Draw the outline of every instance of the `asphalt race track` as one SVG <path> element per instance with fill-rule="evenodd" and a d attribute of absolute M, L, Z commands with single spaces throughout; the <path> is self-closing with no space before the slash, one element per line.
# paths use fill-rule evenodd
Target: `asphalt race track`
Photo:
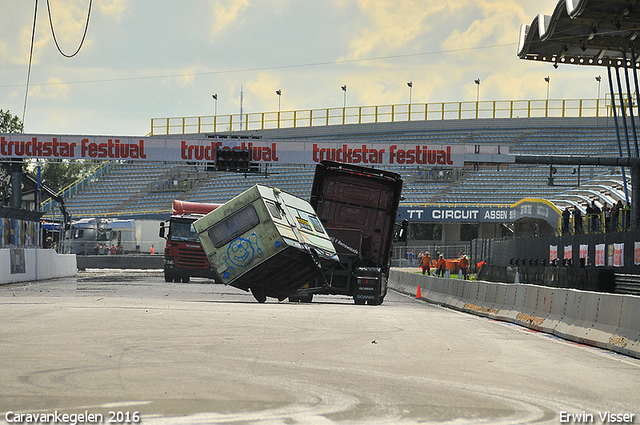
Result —
<path fill-rule="evenodd" d="M 188 424 L 403 424 L 426 423 L 451 424 L 548 424 L 571 423 L 603 423 L 599 415 L 640 423 L 640 360 L 572 343 L 515 326 L 435 306 L 391 291 L 382 306 L 355 306 L 348 297 L 316 296 L 310 305 L 270 299 L 259 305 L 251 294 L 196 278 L 189 284 L 165 283 L 159 271 L 88 270 L 77 277 L 0 286 L 0 423 L 13 423 L 47 413 L 57 420 L 85 415 L 85 423 L 101 423 Z"/>

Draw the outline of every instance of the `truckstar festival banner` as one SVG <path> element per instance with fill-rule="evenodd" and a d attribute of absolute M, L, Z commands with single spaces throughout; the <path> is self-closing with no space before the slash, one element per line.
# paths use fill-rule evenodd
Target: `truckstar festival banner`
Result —
<path fill-rule="evenodd" d="M 462 167 L 464 163 L 465 145 L 427 144 L 417 141 L 410 143 L 326 142 L 264 140 L 260 139 L 189 139 L 146 137 L 75 136 L 71 135 L 41 135 L 13 133 L 9 134 L 3 133 L 0 137 L 0 157 L 19 158 L 75 159 L 108 160 L 133 160 L 187 162 L 214 162 L 216 149 L 249 149 L 251 153 L 251 161 L 258 163 L 313 164 L 326 160 L 362 165 L 421 165 L 445 167 Z"/>

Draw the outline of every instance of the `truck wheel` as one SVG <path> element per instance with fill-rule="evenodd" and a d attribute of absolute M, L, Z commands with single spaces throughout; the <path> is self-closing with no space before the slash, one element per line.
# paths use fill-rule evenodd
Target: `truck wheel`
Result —
<path fill-rule="evenodd" d="M 181 277 L 177 276 L 173 277 L 174 284 L 175 283 L 180 283 L 181 281 Z"/>
<path fill-rule="evenodd" d="M 165 282 L 172 282 L 173 278 L 171 275 L 165 272 L 164 276 Z"/>
<path fill-rule="evenodd" d="M 183 276 L 182 279 L 182 283 L 189 283 L 190 281 L 190 277 L 188 276 Z"/>
<path fill-rule="evenodd" d="M 260 303 L 265 303 L 266 301 L 266 295 L 264 294 L 264 290 L 263 288 L 255 287 L 251 287 L 250 289 L 252 294 L 256 300 Z"/>
<path fill-rule="evenodd" d="M 300 297 L 300 302 L 305 303 L 312 303 L 313 298 L 313 294 L 308 294 Z"/>

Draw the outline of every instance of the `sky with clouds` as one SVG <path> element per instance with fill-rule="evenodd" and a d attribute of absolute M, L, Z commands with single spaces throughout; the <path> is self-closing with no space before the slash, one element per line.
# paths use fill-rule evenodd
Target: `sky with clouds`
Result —
<path fill-rule="evenodd" d="M 24 123 L 26 133 L 113 135 L 146 135 L 150 130 L 150 118 L 214 115 L 213 93 L 218 93 L 218 115 L 237 114 L 240 109 L 240 89 L 242 85 L 244 113 L 278 111 L 277 89 L 281 89 L 281 110 L 334 108 L 343 106 L 342 85 L 347 85 L 347 106 L 406 104 L 409 100 L 408 81 L 413 82 L 412 103 L 475 101 L 477 88 L 473 80 L 481 78 L 480 100 L 545 99 L 547 86 L 543 78 L 550 75 L 550 98 L 557 99 L 595 98 L 598 90 L 594 77 L 607 71 L 603 69 L 565 65 L 553 70 L 551 65 L 517 59 L 517 46 L 520 24 L 529 24 L 538 13 L 551 14 L 558 0 L 154 0 L 94 0 L 85 41 L 78 54 L 70 59 L 60 55 L 52 37 L 46 0 L 38 2 L 36 33 Z M 0 29 L 0 108 L 22 118 L 24 106 L 35 1 L 3 0 Z M 49 0 L 52 21 L 59 46 L 66 55 L 74 52 L 81 41 L 90 0 Z"/>

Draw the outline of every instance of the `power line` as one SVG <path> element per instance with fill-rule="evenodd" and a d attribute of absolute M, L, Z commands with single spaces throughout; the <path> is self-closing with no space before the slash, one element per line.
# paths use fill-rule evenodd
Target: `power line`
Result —
<path fill-rule="evenodd" d="M 25 95 L 23 107 L 22 122 L 24 128 L 25 119 L 29 88 L 30 84 L 30 76 L 32 65 L 33 52 L 36 28 L 38 4 L 38 0 L 35 0 L 35 7 L 30 48 L 27 79 L 25 86 Z M 83 35 L 80 44 L 75 52 L 70 55 L 64 53 L 61 49 L 58 43 L 53 26 L 49 0 L 47 0 L 47 7 L 51 31 L 56 46 L 59 52 L 64 56 L 68 58 L 74 57 L 80 50 L 85 40 L 88 27 L 90 14 L 92 6 L 92 0 L 89 0 L 88 12 Z M 35 84 L 38 86 L 43 84 Z"/>
<path fill-rule="evenodd" d="M 152 76 L 138 77 L 127 77 L 106 79 L 84 80 L 65 82 L 50 82 L 33 84 L 37 86 L 58 85 L 83 84 L 109 82 L 134 81 L 168 78 L 181 78 L 186 76 L 190 77 L 210 75 L 214 75 L 275 70 L 290 69 L 354 63 L 403 58 L 436 55 L 440 54 L 453 53 L 512 46 L 517 45 L 517 43 L 506 43 L 502 44 L 469 48 L 452 49 L 409 54 L 404 54 L 366 58 L 356 59 L 347 59 L 331 61 L 315 62 L 300 64 L 235 69 L 231 70 L 208 71 L 195 73 L 168 74 Z M 19 87 L 22 85 L 0 85 L 1 88 L 12 87 Z"/>
<path fill-rule="evenodd" d="M 50 26 L 54 42 L 58 50 L 63 56 L 67 58 L 71 58 L 78 54 L 84 43 L 86 36 L 88 28 L 90 15 L 92 6 L 92 0 L 89 0 L 89 4 L 87 16 L 85 24 L 84 31 L 81 41 L 77 49 L 73 54 L 69 55 L 64 53 L 61 49 L 57 40 L 54 29 L 50 7 L 50 2 L 47 0 L 47 7 L 49 19 Z"/>
<path fill-rule="evenodd" d="M 35 37 L 36 23 L 38 4 L 38 0 L 35 0 L 35 7 L 33 23 L 32 33 L 28 66 L 28 72 L 27 79 L 25 87 L 25 96 L 23 108 L 22 121 L 23 127 L 24 129 L 24 124 L 28 94 L 32 61 L 34 42 Z"/>

